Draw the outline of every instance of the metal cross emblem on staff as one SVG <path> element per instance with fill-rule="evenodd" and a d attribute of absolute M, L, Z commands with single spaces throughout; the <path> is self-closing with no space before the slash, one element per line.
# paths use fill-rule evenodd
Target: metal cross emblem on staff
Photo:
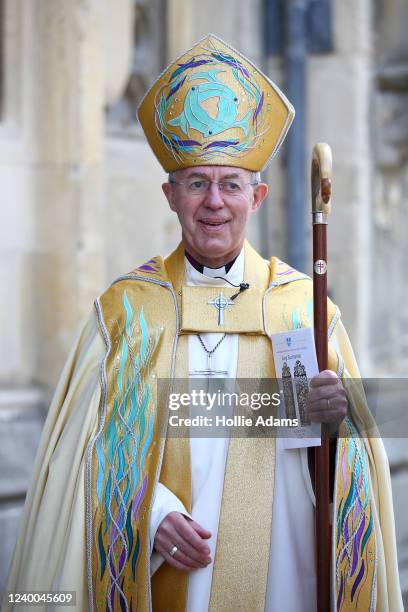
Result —
<path fill-rule="evenodd" d="M 326 273 L 327 269 L 327 264 L 325 260 L 319 259 L 315 261 L 314 266 L 314 272 L 321 275 Z"/>
<path fill-rule="evenodd" d="M 224 311 L 226 308 L 234 305 L 234 303 L 231 299 L 224 296 L 222 292 L 220 292 L 219 296 L 214 299 L 210 299 L 207 303 L 214 306 L 218 311 L 218 325 L 223 327 L 224 323 Z"/>

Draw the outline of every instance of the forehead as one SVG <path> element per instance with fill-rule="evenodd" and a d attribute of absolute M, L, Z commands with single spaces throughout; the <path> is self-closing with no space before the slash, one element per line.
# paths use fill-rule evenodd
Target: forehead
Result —
<path fill-rule="evenodd" d="M 177 172 L 177 175 L 181 178 L 185 179 L 191 176 L 200 176 L 207 177 L 214 180 L 226 177 L 245 178 L 250 175 L 250 171 L 241 168 L 225 166 L 217 166 L 214 165 L 210 166 L 197 166 L 184 169 Z"/>

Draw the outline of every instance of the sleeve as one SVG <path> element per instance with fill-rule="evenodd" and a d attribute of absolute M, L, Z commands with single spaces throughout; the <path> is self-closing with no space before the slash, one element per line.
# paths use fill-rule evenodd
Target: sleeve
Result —
<path fill-rule="evenodd" d="M 337 356 L 337 374 L 341 378 L 349 400 L 349 416 L 359 431 L 371 437 L 379 437 L 379 435 L 375 421 L 367 405 L 364 388 L 360 373 L 351 343 L 342 321 L 338 318 L 329 339 L 329 350 L 334 350 Z"/>
<path fill-rule="evenodd" d="M 374 419 L 368 407 L 360 374 L 350 341 L 342 322 L 338 320 L 335 325 L 330 340 L 331 347 L 337 352 L 339 367 L 338 375 L 342 377 L 349 401 L 349 407 L 351 419 L 363 438 L 369 464 L 370 480 L 373 494 L 372 498 L 374 522 L 376 534 L 377 558 L 377 605 L 376 610 L 380 612 L 402 612 L 403 608 L 399 578 L 396 545 L 394 516 L 390 472 L 386 451 Z"/>
<path fill-rule="evenodd" d="M 100 396 L 99 371 L 106 348 L 99 332 L 96 315 L 93 311 L 83 327 L 67 360 L 45 422 L 33 470 L 33 476 L 26 498 L 17 542 L 5 592 L 65 590 L 75 590 L 78 609 L 87 609 L 87 580 L 85 534 L 85 460 L 87 444 L 96 426 Z M 6 604 L 2 612 L 13 609 Z"/>

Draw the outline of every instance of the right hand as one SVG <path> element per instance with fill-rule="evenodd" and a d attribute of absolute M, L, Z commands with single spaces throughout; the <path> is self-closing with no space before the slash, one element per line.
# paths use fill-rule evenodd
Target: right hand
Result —
<path fill-rule="evenodd" d="M 158 527 L 154 541 L 154 547 L 156 551 L 160 553 L 171 566 L 181 571 L 189 572 L 195 569 L 206 567 L 211 561 L 209 546 L 203 540 L 211 538 L 211 533 L 207 530 L 191 519 L 176 511 L 169 513 L 163 520 Z M 177 546 L 178 550 L 173 556 L 169 554 L 173 546 Z"/>

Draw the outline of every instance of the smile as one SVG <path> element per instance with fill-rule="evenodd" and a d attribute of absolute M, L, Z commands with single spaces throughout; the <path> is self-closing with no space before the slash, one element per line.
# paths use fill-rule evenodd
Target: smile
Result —
<path fill-rule="evenodd" d="M 225 219 L 201 219 L 199 222 L 204 225 L 214 226 L 218 226 L 223 225 L 229 222 L 229 220 Z"/>
<path fill-rule="evenodd" d="M 205 219 L 201 219 L 199 222 L 203 229 L 208 232 L 213 233 L 215 233 L 221 231 L 226 225 L 229 221 L 230 220 Z"/>

